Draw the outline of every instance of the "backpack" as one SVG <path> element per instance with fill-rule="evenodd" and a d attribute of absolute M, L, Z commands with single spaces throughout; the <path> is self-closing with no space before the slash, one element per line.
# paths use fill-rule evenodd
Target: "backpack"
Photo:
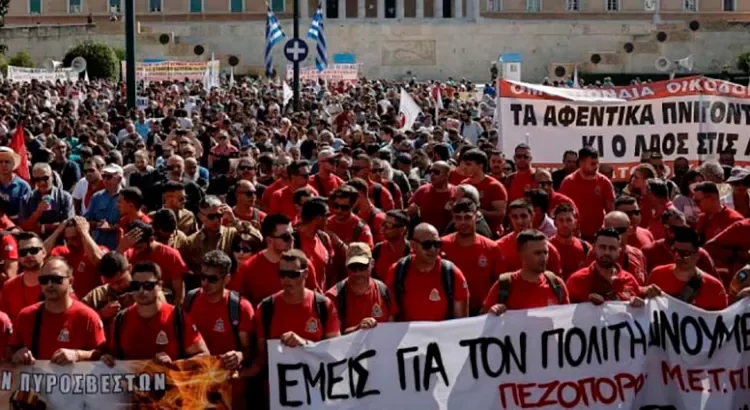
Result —
<path fill-rule="evenodd" d="M 397 187 L 395 183 L 392 181 L 388 181 L 385 183 L 386 187 L 390 193 L 394 200 L 394 204 L 396 201 L 396 199 L 398 195 L 402 195 L 397 191 Z"/>
<path fill-rule="evenodd" d="M 588 256 L 589 252 L 591 249 L 588 243 L 585 241 L 581 239 L 579 239 L 581 243 L 584 252 L 584 256 Z M 626 261 L 627 263 L 627 260 Z"/>
<path fill-rule="evenodd" d="M 511 281 L 512 273 L 503 273 L 498 279 L 498 304 L 505 304 L 510 296 Z M 560 279 L 556 275 L 549 271 L 545 271 L 544 275 L 549 283 L 560 305 L 564 303 L 564 296 L 563 289 L 560 283 Z"/>
<path fill-rule="evenodd" d="M 260 214 L 259 210 L 257 208 L 253 207 L 252 209 L 252 213 L 251 222 L 254 226 L 260 226 L 259 224 Z"/>
<path fill-rule="evenodd" d="M 346 288 L 345 290 L 346 280 L 342 280 L 336 284 L 337 298 L 337 309 L 342 331 L 347 328 L 345 321 L 346 321 Z M 372 278 L 375 284 L 382 300 L 385 303 L 386 307 L 390 306 L 390 294 L 386 285 L 382 281 Z"/>
<path fill-rule="evenodd" d="M 358 241 L 365 227 L 368 226 L 364 221 L 360 219 L 355 227 L 353 232 L 352 241 Z"/>
<path fill-rule="evenodd" d="M 374 206 L 379 209 L 382 209 L 382 185 L 377 183 L 376 182 L 373 186 L 373 193 L 372 197 Z"/>
<path fill-rule="evenodd" d="M 377 264 L 377 262 L 380 256 L 384 242 L 380 242 L 376 244 L 375 245 L 372 252 L 372 257 L 375 264 Z M 407 256 L 411 254 L 411 247 L 409 242 L 408 241 L 405 243 L 404 250 L 404 256 Z"/>
<path fill-rule="evenodd" d="M 262 323 L 266 340 L 269 337 L 273 318 L 274 308 L 274 304 L 273 295 L 265 298 L 263 300 L 259 305 L 259 307 L 262 311 Z M 317 292 L 314 292 L 314 307 L 316 315 L 317 315 L 324 334 L 328 319 L 327 297 Z"/>
<path fill-rule="evenodd" d="M 317 189 L 320 196 L 324 197 L 328 196 L 324 186 L 320 178 L 319 174 L 315 174 L 314 177 L 314 181 Z"/>
<path fill-rule="evenodd" d="M 240 331 L 239 330 L 241 306 L 240 304 L 241 298 L 238 292 L 234 291 L 229 291 L 228 308 L 229 319 L 235 341 L 236 350 L 242 350 L 242 343 L 239 335 Z M 193 289 L 186 294 L 183 304 L 183 308 L 185 312 L 189 313 L 198 294 L 199 289 Z"/>
<path fill-rule="evenodd" d="M 699 292 L 702 286 L 702 278 L 703 274 L 701 270 L 697 269 L 695 275 L 690 279 L 688 281 L 677 296 L 678 299 L 688 304 L 692 304 Z"/>
<path fill-rule="evenodd" d="M 321 241 L 326 250 L 330 252 L 331 248 L 332 249 L 330 237 L 326 233 L 322 231 L 317 231 L 316 235 Z M 301 235 L 298 231 L 294 231 L 292 235 L 294 240 L 294 245 L 295 249 L 302 249 Z"/>
<path fill-rule="evenodd" d="M 184 313 L 181 307 L 175 306 L 173 313 L 173 322 L 176 340 L 178 347 L 178 359 L 186 358 L 183 333 L 184 327 Z M 125 359 L 120 341 L 121 337 L 121 331 L 125 315 L 128 310 L 121 310 L 115 317 L 114 322 L 114 338 L 115 350 L 114 354 L 116 359 L 121 360 Z"/>
<path fill-rule="evenodd" d="M 453 308 L 454 302 L 454 265 L 450 262 L 445 260 L 441 260 L 441 277 L 444 291 L 448 304 L 446 319 L 452 319 L 455 317 Z M 394 285 L 394 292 L 395 300 L 401 312 L 403 304 L 403 296 L 405 292 L 405 282 L 412 256 L 408 255 L 398 261 L 396 267 Z"/>

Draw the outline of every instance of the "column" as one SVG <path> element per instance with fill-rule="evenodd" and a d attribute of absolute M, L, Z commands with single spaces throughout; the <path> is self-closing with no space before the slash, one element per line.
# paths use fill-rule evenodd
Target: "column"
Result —
<path fill-rule="evenodd" d="M 397 19 L 404 19 L 405 17 L 405 1 L 407 0 L 396 0 L 396 15 Z"/>
<path fill-rule="evenodd" d="M 478 20 L 480 17 L 480 0 L 470 0 L 471 2 L 471 16 L 474 20 Z"/>
<path fill-rule="evenodd" d="M 326 20 L 329 17 L 327 12 L 326 1 L 336 1 L 334 0 L 320 0 L 320 3 L 322 10 L 323 15 Z"/>
<path fill-rule="evenodd" d="M 360 19 L 364 19 L 366 15 L 366 4 L 365 0 L 358 0 L 357 7 L 357 18 Z"/>
<path fill-rule="evenodd" d="M 300 19 L 306 19 L 310 18 L 309 9 L 309 0 L 299 0 L 299 11 Z"/>
<path fill-rule="evenodd" d="M 424 0 L 416 0 L 416 18 L 423 18 L 424 16 Z"/>
<path fill-rule="evenodd" d="M 338 19 L 343 21 L 346 17 L 346 0 L 337 0 L 338 2 Z"/>
<path fill-rule="evenodd" d="M 443 0 L 434 0 L 434 18 L 438 19 L 442 19 L 443 17 Z"/>
<path fill-rule="evenodd" d="M 455 9 L 453 14 L 454 18 L 462 18 L 463 16 L 463 0 L 454 0 L 454 5 Z"/>
<path fill-rule="evenodd" d="M 380 21 L 385 19 L 385 0 L 378 0 L 377 3 L 377 17 Z"/>

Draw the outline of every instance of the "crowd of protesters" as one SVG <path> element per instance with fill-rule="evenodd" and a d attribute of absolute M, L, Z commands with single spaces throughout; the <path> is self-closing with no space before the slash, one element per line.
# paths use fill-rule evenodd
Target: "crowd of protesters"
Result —
<path fill-rule="evenodd" d="M 624 301 L 640 307 L 645 299 L 665 293 L 707 310 L 719 310 L 747 295 L 745 263 L 750 259 L 750 171 L 735 167 L 730 152 L 694 168 L 686 158 L 676 159 L 670 173 L 658 152 L 646 153 L 628 181 L 612 181 L 612 170 L 591 147 L 561 153 L 561 167 L 551 172 L 534 166 L 533 147 L 522 145 L 498 152 L 498 132 L 492 121 L 494 90 L 489 85 L 477 99 L 474 85 L 461 81 L 442 85 L 443 108 L 436 119 L 430 84 L 362 80 L 355 84 L 317 84 L 304 87 L 301 111 L 284 107 L 279 86 L 248 82 L 209 91 L 194 83 L 150 84 L 144 93 L 150 103 L 138 109 L 126 110 L 124 87 L 99 81 L 81 86 L 42 83 L 0 85 L 0 225 L 2 229 L 0 310 L 6 359 L 25 365 L 41 359 L 64 365 L 80 361 L 154 360 L 162 364 L 203 355 L 219 356 L 223 365 L 239 375 L 232 381 L 236 408 L 262 408 L 266 382 L 266 340 L 277 339 L 289 347 L 301 346 L 392 321 L 435 321 L 569 303 Z M 398 87 L 405 87 L 424 109 L 412 130 L 398 130 Z"/>

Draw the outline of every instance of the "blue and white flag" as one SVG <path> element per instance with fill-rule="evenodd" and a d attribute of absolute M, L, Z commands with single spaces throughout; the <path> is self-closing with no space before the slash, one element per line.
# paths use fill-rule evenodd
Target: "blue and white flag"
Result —
<path fill-rule="evenodd" d="M 324 24 L 323 19 L 324 19 L 322 2 L 319 2 L 317 10 L 313 17 L 311 28 L 309 29 L 307 37 L 317 42 L 316 51 L 315 64 L 318 71 L 321 72 L 327 68 L 328 63 L 327 56 L 326 43 L 324 33 Z"/>
<path fill-rule="evenodd" d="M 273 47 L 283 39 L 286 37 L 282 29 L 278 20 L 272 10 L 268 5 L 267 10 L 266 28 L 265 37 L 265 67 L 266 75 L 270 77 L 273 73 L 272 52 Z"/>

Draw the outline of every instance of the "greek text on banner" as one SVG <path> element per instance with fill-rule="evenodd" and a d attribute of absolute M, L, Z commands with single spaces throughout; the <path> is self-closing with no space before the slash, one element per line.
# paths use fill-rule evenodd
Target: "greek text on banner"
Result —
<path fill-rule="evenodd" d="M 484 410 L 507 409 L 678 409 L 693 410 L 740 409 L 750 403 L 750 339 L 749 301 L 737 303 L 720 312 L 706 312 L 665 296 L 648 300 L 644 308 L 633 308 L 624 303 L 608 303 L 602 306 L 583 304 L 507 312 L 501 316 L 486 316 L 435 323 L 391 323 L 307 347 L 287 348 L 269 340 L 270 379 L 272 410 L 299 408 L 310 409 L 359 409 L 366 410 L 399 409 Z"/>

